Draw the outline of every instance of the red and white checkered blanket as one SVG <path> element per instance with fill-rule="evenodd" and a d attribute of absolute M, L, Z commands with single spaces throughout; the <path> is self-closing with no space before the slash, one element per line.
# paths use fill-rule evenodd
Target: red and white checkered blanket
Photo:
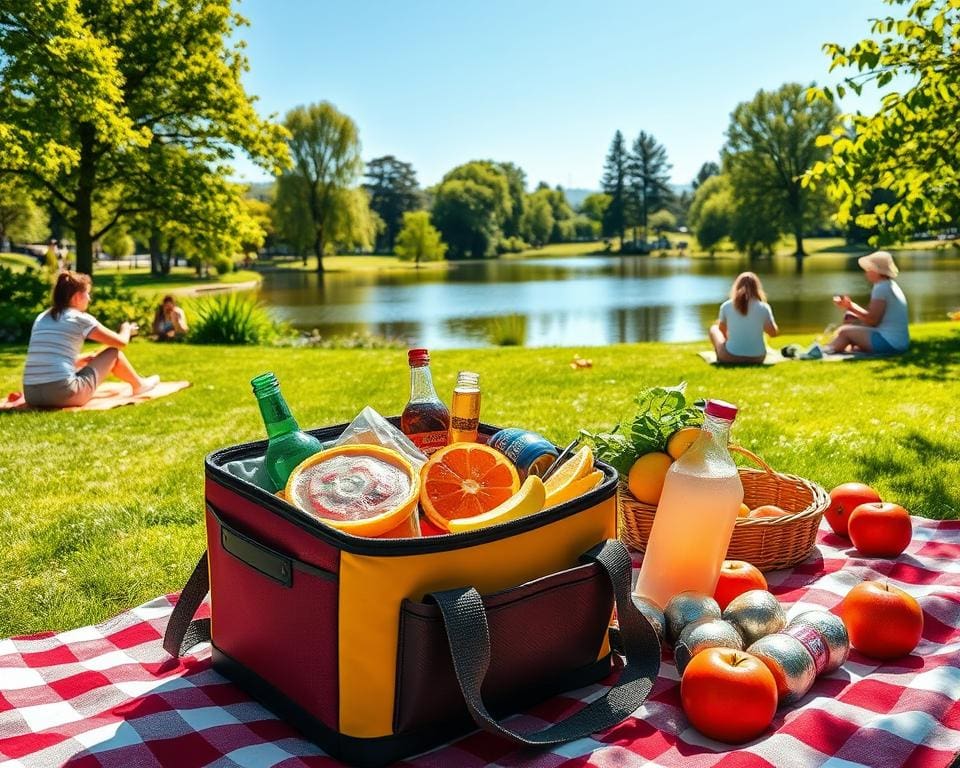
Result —
<path fill-rule="evenodd" d="M 922 642 L 910 657 L 881 665 L 855 652 L 841 669 L 820 680 L 798 705 L 780 710 L 770 730 L 755 742 L 736 749 L 704 738 L 688 724 L 680 707 L 678 674 L 667 659 L 649 700 L 633 717 L 609 731 L 544 752 L 517 751 L 493 736 L 479 732 L 404 763 L 411 766 L 632 766 L 691 767 L 828 766 L 838 768 L 910 766 L 916 768 L 948 766 L 960 750 L 960 523 L 914 519 L 915 533 L 910 549 L 895 561 L 862 559 L 842 540 L 821 528 L 817 555 L 795 569 L 768 574 L 771 587 L 792 614 L 817 606 L 833 609 L 852 586 L 863 579 L 886 579 L 915 595 L 924 609 L 925 625 Z M 330 766 L 338 764 L 211 669 L 208 648 L 180 661 L 171 660 L 161 648 L 161 637 L 172 603 L 164 596 L 101 624 L 63 632 L 0 640 L 0 767 L 11 768 L 68 765 L 74 768 L 122 768 L 158 766 L 275 767 Z M 520 719 L 542 727 L 602 690 L 596 686 L 547 702 Z"/>

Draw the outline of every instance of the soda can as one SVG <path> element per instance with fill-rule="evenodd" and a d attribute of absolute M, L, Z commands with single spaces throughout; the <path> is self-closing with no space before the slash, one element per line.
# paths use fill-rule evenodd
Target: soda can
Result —
<path fill-rule="evenodd" d="M 501 452 L 515 464 L 522 478 L 531 474 L 541 476 L 558 456 L 558 450 L 551 442 L 537 433 L 517 428 L 505 428 L 492 435 L 488 442 L 489 446 Z"/>

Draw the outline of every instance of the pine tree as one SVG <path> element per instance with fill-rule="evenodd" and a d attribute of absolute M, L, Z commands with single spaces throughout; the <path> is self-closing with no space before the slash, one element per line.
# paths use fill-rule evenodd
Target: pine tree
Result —
<path fill-rule="evenodd" d="M 669 185 L 669 171 L 673 166 L 668 162 L 665 148 L 656 142 L 654 137 L 641 131 L 635 141 L 627 162 L 628 215 L 635 225 L 641 227 L 645 238 L 649 214 L 664 206 L 673 197 Z"/>
<path fill-rule="evenodd" d="M 625 237 L 626 219 L 627 190 L 626 186 L 628 155 L 624 138 L 620 130 L 617 130 L 612 142 L 604 164 L 604 171 L 601 183 L 604 192 L 610 196 L 610 202 L 603 215 L 602 230 L 605 236 L 619 235 L 621 248 Z"/>

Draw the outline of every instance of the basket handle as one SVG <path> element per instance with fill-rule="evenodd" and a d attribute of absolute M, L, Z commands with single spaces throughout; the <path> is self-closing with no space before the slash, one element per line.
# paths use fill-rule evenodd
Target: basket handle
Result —
<path fill-rule="evenodd" d="M 773 475 L 775 472 L 770 465 L 766 463 L 763 459 L 747 449 L 731 443 L 727 448 L 732 452 L 737 453 L 745 457 L 761 467 L 767 474 Z"/>

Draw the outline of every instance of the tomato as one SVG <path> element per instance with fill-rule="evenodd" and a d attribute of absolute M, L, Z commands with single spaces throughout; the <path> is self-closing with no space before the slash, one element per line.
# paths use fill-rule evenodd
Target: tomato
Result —
<path fill-rule="evenodd" d="M 859 583 L 845 596 L 839 607 L 839 613 L 847 629 L 852 646 L 865 655 L 874 658 L 883 660 L 900 658 L 912 652 L 920 640 L 923 628 L 923 613 L 917 601 L 906 592 L 885 582 L 874 581 Z"/>
<path fill-rule="evenodd" d="M 769 504 L 759 506 L 750 511 L 749 517 L 754 518 L 774 518 L 786 515 L 791 513 L 776 505 Z"/>
<path fill-rule="evenodd" d="M 727 648 L 709 648 L 695 655 L 685 669 L 681 682 L 681 700 L 684 711 L 691 724 L 706 736 L 726 743 L 739 744 L 756 738 L 770 725 L 778 705 L 777 687 L 773 675 L 762 661 L 749 653 Z"/>
<path fill-rule="evenodd" d="M 855 482 L 839 485 L 830 492 L 831 503 L 825 512 L 825 517 L 835 533 L 848 538 L 848 519 L 851 512 L 861 504 L 872 502 L 880 502 L 881 498 L 875 490 L 864 484 Z"/>
<path fill-rule="evenodd" d="M 767 590 L 767 582 L 761 571 L 750 563 L 738 560 L 725 560 L 722 565 L 718 582 L 713 596 L 722 610 L 726 608 L 729 602 L 741 594 L 754 589 Z"/>
<path fill-rule="evenodd" d="M 908 512 L 902 506 L 887 502 L 859 504 L 849 515 L 848 530 L 851 541 L 861 554 L 873 557 L 896 557 L 904 551 L 912 539 L 912 523 Z"/>

